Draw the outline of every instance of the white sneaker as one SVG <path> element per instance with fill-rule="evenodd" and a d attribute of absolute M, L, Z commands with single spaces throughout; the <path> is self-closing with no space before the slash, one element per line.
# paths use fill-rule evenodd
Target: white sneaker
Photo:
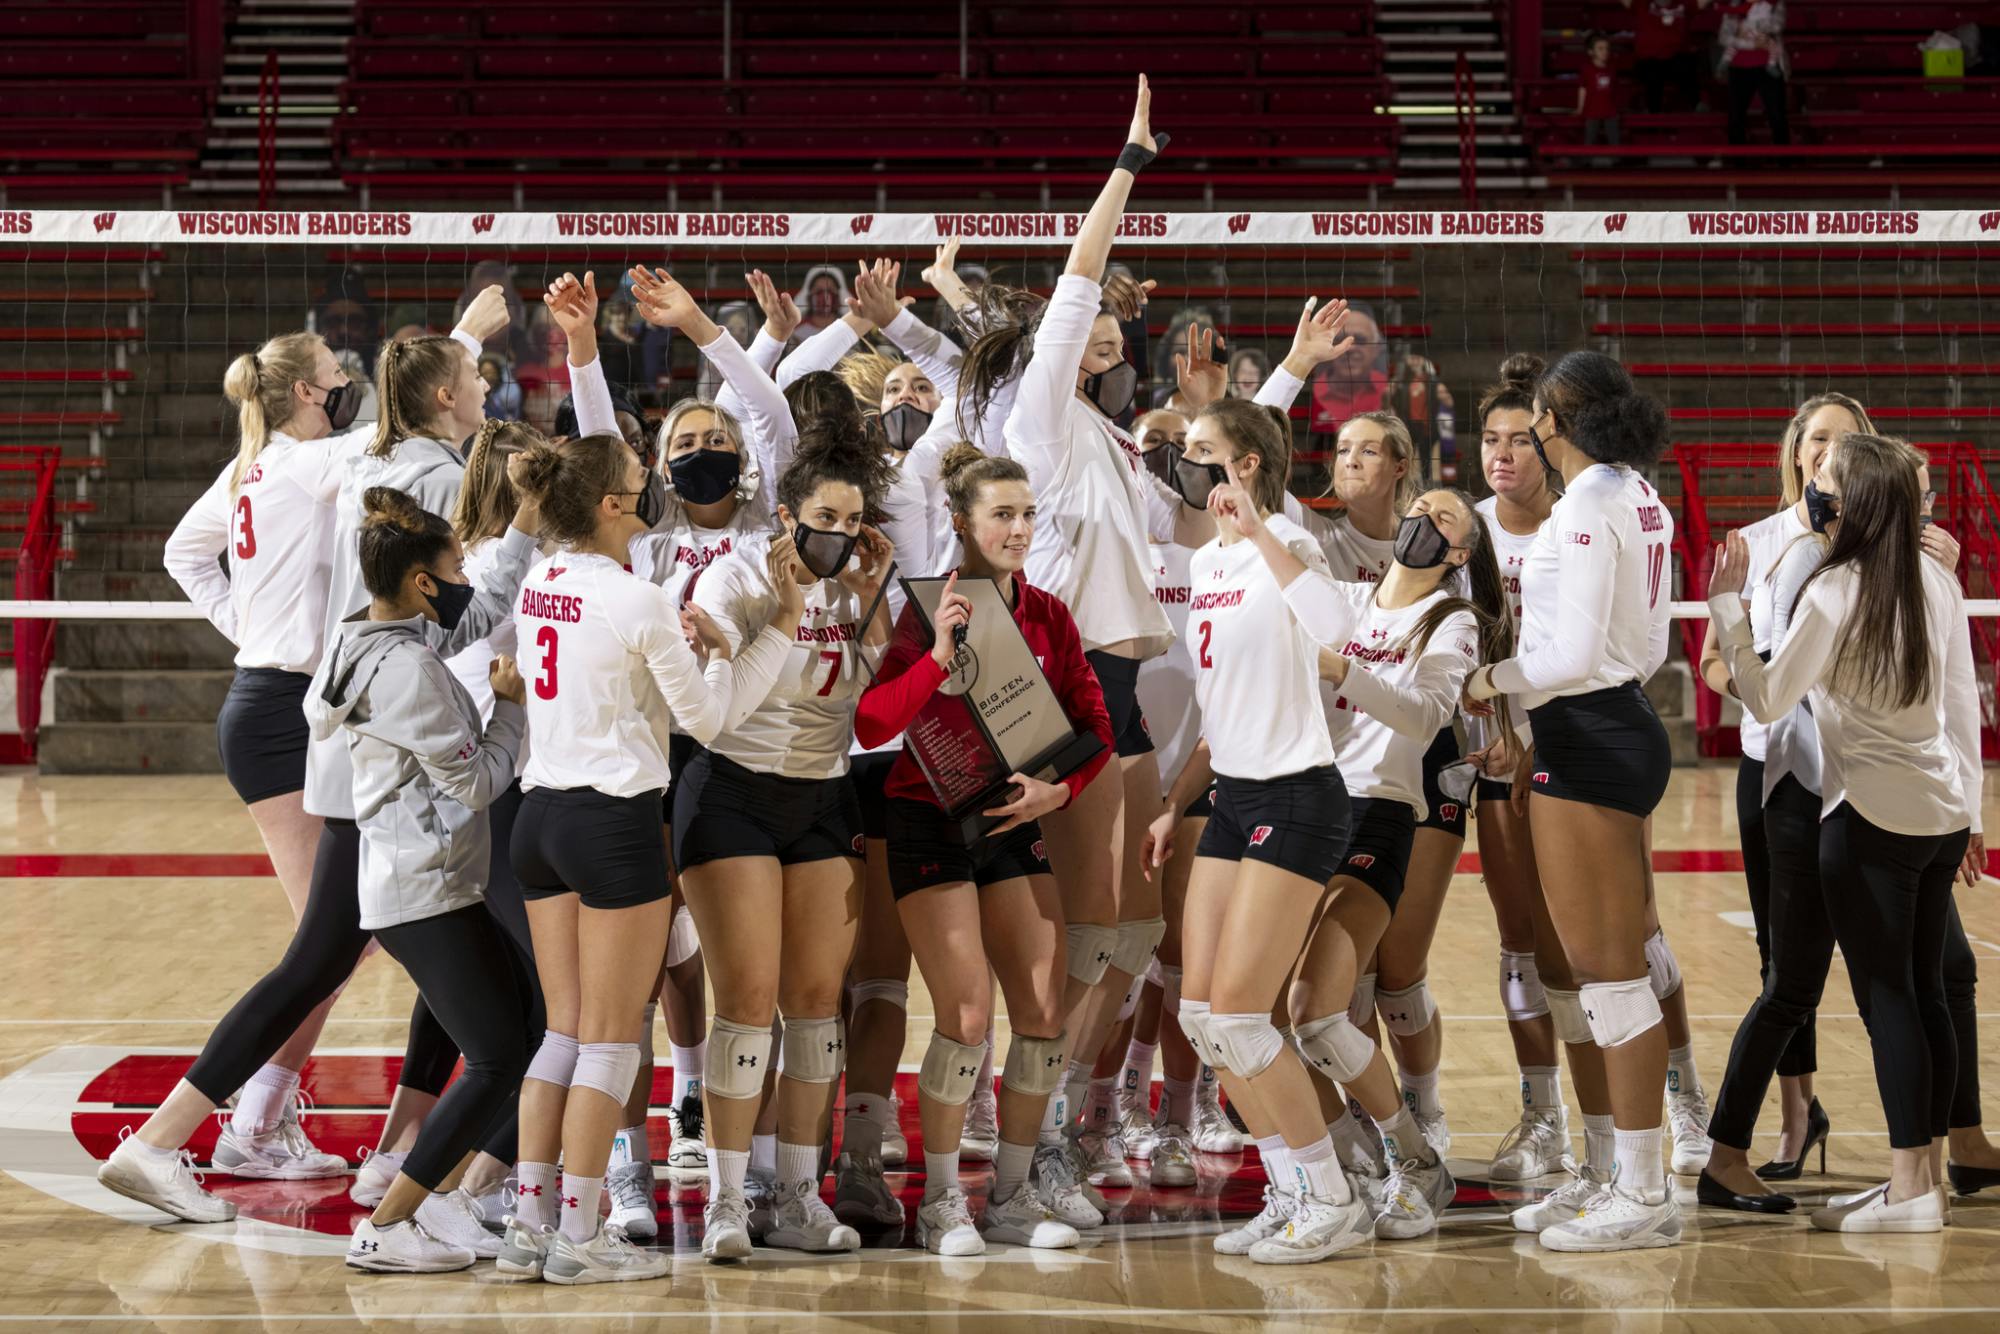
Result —
<path fill-rule="evenodd" d="M 1948 1221 L 1939 1191 L 1932 1190 L 1898 1203 L 1889 1203 L 1887 1182 L 1840 1205 L 1834 1205 L 1814 1211 L 1810 1218 L 1813 1227 L 1826 1231 L 1864 1233 L 1928 1233 L 1941 1231 Z"/>
<path fill-rule="evenodd" d="M 1087 1229 L 1103 1226 L 1103 1214 L 1085 1195 L 1065 1146 L 1043 1143 L 1037 1145 L 1032 1162 L 1030 1180 L 1042 1203 L 1058 1218 L 1073 1227 Z"/>
<path fill-rule="evenodd" d="M 702 1255 L 714 1264 L 749 1258 L 753 1248 L 749 1225 L 749 1207 L 744 1194 L 726 1185 L 715 1192 L 704 1207 L 704 1230 L 702 1240 Z"/>
<path fill-rule="evenodd" d="M 653 1240 L 658 1234 L 654 1172 L 650 1162 L 632 1162 L 611 1170 L 604 1185 L 612 1203 L 609 1219 L 610 1225 L 617 1227 L 628 1237 L 642 1243 Z"/>
<path fill-rule="evenodd" d="M 474 1205 L 483 1226 L 488 1230 L 497 1234 L 504 1232 L 506 1225 L 506 1217 L 515 1207 L 517 1192 L 515 1177 L 509 1176 L 492 1192 L 474 1197 Z"/>
<path fill-rule="evenodd" d="M 1256 1264 L 1299 1264 L 1317 1262 L 1356 1245 L 1372 1236 L 1367 1207 L 1357 1199 L 1344 1205 L 1309 1197 L 1301 1200 L 1281 1229 L 1250 1247 L 1247 1255 Z"/>
<path fill-rule="evenodd" d="M 345 1175 L 347 1162 L 339 1155 L 320 1151 L 306 1135 L 302 1124 L 306 1099 L 302 1091 L 295 1091 L 273 1129 L 254 1136 L 236 1133 L 224 1110 L 217 1110 L 224 1127 L 210 1160 L 214 1170 L 241 1178 L 273 1180 L 303 1180 Z"/>
<path fill-rule="evenodd" d="M 1683 1175 L 1699 1174 L 1706 1166 L 1713 1146 L 1707 1132 L 1710 1114 L 1704 1091 L 1697 1087 L 1694 1091 L 1669 1095 L 1667 1105 L 1669 1130 L 1672 1141 L 1671 1168 L 1673 1173 Z"/>
<path fill-rule="evenodd" d="M 881 1160 L 875 1157 L 842 1153 L 836 1161 L 836 1192 L 833 1213 L 840 1221 L 857 1227 L 900 1228 L 906 1222 L 902 1203 L 887 1185 Z M 971 1254 L 978 1253 L 952 1251 L 939 1254 Z"/>
<path fill-rule="evenodd" d="M 542 1271 L 544 1281 L 564 1285 L 580 1285 L 656 1279 L 667 1275 L 671 1266 L 670 1256 L 640 1247 L 629 1241 L 621 1228 L 604 1224 L 590 1241 L 581 1244 L 570 1241 L 558 1232 L 552 1237 Z"/>
<path fill-rule="evenodd" d="M 1440 1162 L 1446 1158 L 1452 1143 L 1452 1139 L 1445 1112 L 1441 1109 L 1435 1117 L 1427 1117 L 1412 1110 L 1412 1116 L 1422 1136 Z"/>
<path fill-rule="evenodd" d="M 962 1190 L 952 1187 L 922 1201 L 917 1217 L 917 1242 L 930 1253 L 950 1257 L 969 1257 L 985 1254 L 986 1244 L 970 1215 L 968 1199 Z"/>
<path fill-rule="evenodd" d="M 1455 1184 L 1442 1158 L 1426 1166 L 1413 1159 L 1402 1161 L 1391 1171 L 1383 1188 L 1379 1206 L 1370 1210 L 1374 1215 L 1374 1236 L 1391 1240 L 1413 1239 L 1437 1231 L 1439 1215 L 1455 1196 Z M 1363 1198 L 1364 1207 L 1371 1203 Z"/>
<path fill-rule="evenodd" d="M 1284 1227 L 1299 1203 L 1299 1197 L 1268 1182 L 1264 1189 L 1264 1204 L 1260 1213 L 1238 1227 L 1218 1234 L 1213 1238 L 1213 1249 L 1222 1254 L 1239 1256 L 1248 1254 L 1254 1245 L 1275 1235 Z"/>
<path fill-rule="evenodd" d="M 889 1099 L 891 1115 L 883 1133 L 881 1158 L 885 1167 L 899 1167 L 904 1165 L 908 1158 L 908 1140 L 901 1127 L 901 1101 L 892 1093 Z"/>
<path fill-rule="evenodd" d="M 1385 1168 L 1358 1171 L 1344 1169 L 1343 1174 L 1354 1198 L 1363 1202 L 1368 1208 L 1371 1218 L 1379 1216 L 1383 1209 L 1390 1176 Z"/>
<path fill-rule="evenodd" d="M 1059 1218 L 1038 1195 L 1031 1185 L 1023 1184 L 1005 1201 L 989 1200 L 979 1226 L 985 1240 L 1001 1244 L 1019 1245 L 1037 1249 L 1066 1249 L 1078 1246 L 1080 1238 L 1077 1229 Z"/>
<path fill-rule="evenodd" d="M 1526 1181 L 1558 1171 L 1575 1171 L 1564 1108 L 1549 1111 L 1524 1109 L 1520 1120 L 1500 1141 L 1489 1166 L 1488 1180 L 1492 1182 Z"/>
<path fill-rule="evenodd" d="M 670 1172 L 681 1173 L 705 1172 L 707 1168 L 707 1153 L 703 1135 L 702 1105 L 699 1090 L 691 1093 L 677 1106 L 671 1106 L 665 1111 L 671 1133 L 667 1161 Z"/>
<path fill-rule="evenodd" d="M 1162 1122 L 1147 1114 L 1144 1108 L 1136 1101 L 1127 1107 L 1121 1120 L 1118 1132 L 1128 1158 L 1143 1161 L 1151 1160 L 1156 1146 Z"/>
<path fill-rule="evenodd" d="M 1610 1184 L 1608 1178 L 1600 1178 L 1586 1165 L 1577 1171 L 1570 1180 L 1553 1192 L 1534 1202 L 1516 1209 L 1509 1215 L 1512 1226 L 1518 1231 L 1539 1233 L 1551 1227 L 1575 1219 L 1596 1194 L 1607 1189 Z"/>
<path fill-rule="evenodd" d="M 474 1197 L 461 1188 L 450 1192 L 430 1194 L 418 1207 L 415 1218 L 425 1232 L 440 1242 L 467 1250 L 479 1258 L 497 1258 L 502 1248 L 502 1240 L 486 1229 Z"/>
<path fill-rule="evenodd" d="M 355 1171 L 355 1179 L 347 1194 L 354 1203 L 368 1209 L 377 1207 L 400 1171 L 408 1152 L 378 1152 L 364 1146 L 359 1150 L 360 1164 Z"/>
<path fill-rule="evenodd" d="M 996 1158 L 999 1141 L 996 1095 L 990 1083 L 976 1090 L 968 1104 L 961 1136 L 960 1161 L 991 1162 Z M 887 1137 L 885 1133 L 884 1143 L 886 1149 Z"/>
<path fill-rule="evenodd" d="M 1169 1123 L 1154 1128 L 1154 1138 L 1150 1160 L 1150 1183 L 1162 1187 L 1187 1187 L 1196 1184 L 1197 1175 L 1189 1133 L 1185 1128 Z"/>
<path fill-rule="evenodd" d="M 166 1156 L 151 1153 L 135 1138 L 123 1137 L 111 1156 L 98 1168 L 97 1179 L 104 1187 L 120 1195 L 161 1210 L 187 1222 L 208 1223 L 232 1221 L 237 1215 L 236 1206 L 205 1191 L 200 1183 L 205 1179 L 195 1170 L 192 1152 L 183 1149 Z"/>
<path fill-rule="evenodd" d="M 360 1220 L 354 1231 L 344 1260 L 349 1267 L 372 1272 L 399 1273 L 441 1273 L 469 1268 L 477 1259 L 471 1250 L 436 1239 L 413 1217 L 379 1228 L 368 1219 Z"/>
<path fill-rule="evenodd" d="M 1190 1128 L 1195 1149 L 1203 1153 L 1230 1154 L 1239 1152 L 1243 1146 L 1242 1138 L 1220 1107 L 1218 1080 L 1207 1084 L 1197 1083 L 1193 1124 Z"/>
<path fill-rule="evenodd" d="M 1123 1142 L 1115 1132 L 1091 1130 L 1078 1135 L 1077 1144 L 1084 1163 L 1081 1176 L 1094 1185 L 1128 1189 L 1134 1183 L 1131 1171 L 1126 1161 Z"/>
<path fill-rule="evenodd" d="M 514 1276 L 535 1279 L 540 1279 L 551 1241 L 556 1234 L 555 1229 L 547 1226 L 536 1229 L 515 1217 L 509 1216 L 504 1219 L 505 1230 L 500 1251 L 495 1258 L 498 1272 Z"/>
<path fill-rule="evenodd" d="M 1593 1196 L 1573 1218 L 1546 1228 L 1540 1234 L 1540 1244 L 1547 1249 L 1568 1252 L 1606 1252 L 1664 1247 L 1676 1244 L 1682 1237 L 1682 1224 L 1678 1206 L 1669 1188 L 1660 1203 L 1650 1205 L 1609 1185 Z"/>
<path fill-rule="evenodd" d="M 772 1226 L 763 1240 L 767 1246 L 816 1253 L 843 1252 L 859 1250 L 860 1238 L 855 1229 L 839 1221 L 821 1198 L 813 1182 L 802 1181 L 780 1186 Z"/>

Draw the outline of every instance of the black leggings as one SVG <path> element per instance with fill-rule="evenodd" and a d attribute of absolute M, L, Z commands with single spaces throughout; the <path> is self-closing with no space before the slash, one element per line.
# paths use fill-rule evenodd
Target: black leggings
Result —
<path fill-rule="evenodd" d="M 1747 143 L 1749 109 L 1753 103 L 1761 100 L 1769 125 L 1773 144 L 1789 145 L 1788 108 L 1788 87 L 1786 81 L 1769 72 L 1767 68 L 1731 67 L 1728 72 L 1729 106 L 1727 128 L 1728 141 L 1734 145 Z"/>
<path fill-rule="evenodd" d="M 1760 981 L 1768 984 L 1771 968 L 1771 928 L 1774 856 L 1767 833 L 1763 789 L 1765 773 L 1764 761 L 1745 757 L 1739 765 L 1735 796 L 1744 873 L 1760 960 Z M 1808 1011 L 1801 1026 L 1793 1030 L 1779 1055 L 1775 1073 L 1789 1078 L 1816 1072 L 1816 1024 L 1813 1012 Z M 1818 800 L 1801 788 L 1797 789 L 1811 804 L 1809 826 L 1792 819 L 1786 826 L 1787 837 L 1795 840 L 1788 855 L 1809 858 L 1810 865 L 1798 863 L 1798 870 L 1811 872 L 1810 901 L 1816 908 L 1821 899 L 1817 881 Z M 1795 818 L 1805 807 L 1795 803 L 1791 813 Z M 1806 883 L 1802 881 L 1788 888 L 1797 889 Z"/>
<path fill-rule="evenodd" d="M 425 1121 L 401 1171 L 427 1189 L 434 1191 L 471 1149 L 490 1146 L 503 1127 L 511 1138 L 520 1085 L 528 1061 L 527 1026 L 529 999 L 520 989 L 514 948 L 485 908 L 476 903 L 445 914 L 384 928 L 375 934 L 387 952 L 409 972 L 440 1024 L 465 1057 L 464 1071 L 451 1083 Z"/>
<path fill-rule="evenodd" d="M 1844 802 L 1821 825 L 1821 857 L 1830 916 L 1848 968 L 1857 1005 L 1870 1036 L 1878 1084 L 1893 1149 L 1920 1149 L 1948 1131 L 1957 1071 L 1957 1043 L 1944 992 L 1943 961 L 1952 918 L 1953 883 L 1967 847 L 1968 830 L 1933 836 L 1900 835 L 1875 826 Z"/>
<path fill-rule="evenodd" d="M 1976 957 L 1966 937 L 1953 894 L 1943 957 L 1943 987 L 1956 1045 L 1957 1069 L 1948 1119 L 1948 1129 L 1964 1129 L 1982 1125 L 1979 1077 L 1979 1053 L 1976 991 L 1977 975 Z"/>

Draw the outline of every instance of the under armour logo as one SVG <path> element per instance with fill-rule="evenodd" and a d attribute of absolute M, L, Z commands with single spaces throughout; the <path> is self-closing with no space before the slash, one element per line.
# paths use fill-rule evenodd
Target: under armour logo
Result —
<path fill-rule="evenodd" d="M 825 1045 L 825 1049 L 829 1054 L 837 1052 L 842 1050 L 844 1045 L 841 1039 L 836 1038 L 828 1041 Z"/>
<path fill-rule="evenodd" d="M 759 1059 L 756 1055 L 742 1054 L 736 1058 L 736 1066 L 754 1068 L 759 1064 Z"/>
<path fill-rule="evenodd" d="M 565 572 L 564 567 L 560 567 L 550 566 L 545 575 L 545 581 L 552 581 L 556 579 Z"/>
<path fill-rule="evenodd" d="M 568 1209 L 576 1209 L 579 1205 L 579 1201 L 578 1197 L 564 1195 L 561 1201 L 562 1207 Z"/>
<path fill-rule="evenodd" d="M 1104 951 L 1099 951 L 1094 958 L 1098 962 L 1108 962 L 1111 957 L 1111 953 Z"/>
<path fill-rule="evenodd" d="M 1384 1011 L 1383 1017 L 1387 1020 L 1392 1021 L 1407 1021 L 1409 1017 L 1408 1012 L 1388 1012 Z"/>
<path fill-rule="evenodd" d="M 517 1189 L 517 1194 L 524 1197 L 528 1196 L 539 1197 L 543 1194 L 543 1187 L 537 1183 L 536 1185 L 520 1185 Z"/>
<path fill-rule="evenodd" d="M 1587 1007 L 1584 1012 L 1587 1020 L 1594 1020 L 1595 1016 L 1594 1011 L 1590 1010 Z"/>
<path fill-rule="evenodd" d="M 938 872 L 940 868 L 940 864 L 932 863 L 919 865 L 919 876 L 926 876 L 932 875 Z"/>
<path fill-rule="evenodd" d="M 975 1078 L 977 1074 L 977 1067 L 967 1066 L 960 1066 L 957 1070 L 957 1076 L 961 1078 Z"/>
<path fill-rule="evenodd" d="M 363 1240 L 357 1243 L 357 1249 L 362 1253 L 375 1252 L 379 1250 L 379 1243 L 373 1241 Z"/>
<path fill-rule="evenodd" d="M 1063 1057 L 1059 1054 L 1045 1057 L 1045 1068 L 1056 1068 L 1061 1064 Z"/>
<path fill-rule="evenodd" d="M 1517 971 L 1507 971 L 1504 975 L 1505 980 L 1511 982 L 1520 982 L 1524 980 L 1524 974 Z"/>

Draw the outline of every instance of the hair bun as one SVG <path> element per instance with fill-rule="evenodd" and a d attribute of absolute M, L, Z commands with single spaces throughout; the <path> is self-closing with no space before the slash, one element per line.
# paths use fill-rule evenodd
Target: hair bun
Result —
<path fill-rule="evenodd" d="M 940 481 L 947 482 L 964 469 L 988 456 L 975 445 L 969 442 L 961 441 L 947 448 L 942 454 L 939 461 Z"/>
<path fill-rule="evenodd" d="M 1531 353 L 1516 353 L 1506 358 L 1501 364 L 1499 374 L 1505 387 L 1531 392 L 1546 370 L 1546 364 L 1543 358 Z"/>
<path fill-rule="evenodd" d="M 425 530 L 427 514 L 413 496 L 396 488 L 382 486 L 367 489 L 363 495 L 364 527 L 393 526 L 408 532 L 417 533 Z"/>

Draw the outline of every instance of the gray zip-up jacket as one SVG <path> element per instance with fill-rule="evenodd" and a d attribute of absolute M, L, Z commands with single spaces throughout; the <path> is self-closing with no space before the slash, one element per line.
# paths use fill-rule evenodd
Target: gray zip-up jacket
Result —
<path fill-rule="evenodd" d="M 496 700 L 492 721 L 482 729 L 481 709 L 446 666 L 436 647 L 446 641 L 445 632 L 426 617 L 391 622 L 373 621 L 363 612 L 341 623 L 306 696 L 305 712 L 315 739 L 331 739 L 344 730 L 352 770 L 354 807 L 361 837 L 358 883 L 361 928 L 375 930 L 447 913 L 482 900 L 491 853 L 487 808 L 512 782 L 525 727 L 525 710 L 509 701 Z"/>

